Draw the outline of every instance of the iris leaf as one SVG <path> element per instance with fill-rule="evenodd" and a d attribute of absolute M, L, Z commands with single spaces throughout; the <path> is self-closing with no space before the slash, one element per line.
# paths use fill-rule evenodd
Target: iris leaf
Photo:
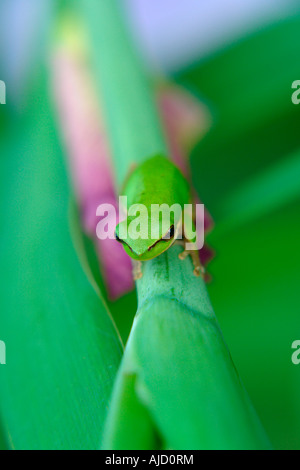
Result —
<path fill-rule="evenodd" d="M 63 162 L 63 156 L 55 127 L 44 70 L 39 70 L 26 113 L 12 114 L 6 137 L 2 135 L 1 150 L 3 161 L 3 171 L 1 175 L 1 228 L 0 337 L 6 343 L 7 364 L 0 367 L 0 411 L 5 436 L 11 448 L 24 449 L 84 449 L 95 448 L 101 435 L 104 418 L 107 410 L 112 386 L 122 353 L 122 344 L 104 302 L 87 277 L 79 261 L 78 254 L 75 249 L 68 219 L 70 200 L 70 190 Z"/>
<path fill-rule="evenodd" d="M 188 88 L 206 102 L 212 114 L 213 125 L 210 131 L 194 150 L 192 154 L 193 181 L 203 201 L 209 208 L 216 222 L 223 218 L 220 205 L 230 192 L 274 163 L 282 158 L 297 151 L 299 144 L 298 132 L 299 124 L 299 109 L 291 102 L 292 84 L 300 74 L 300 68 L 298 60 L 300 15 L 296 13 L 294 17 L 283 20 L 236 43 L 201 62 L 179 72 L 175 77 L 178 82 Z"/>
<path fill-rule="evenodd" d="M 292 342 L 299 339 L 300 322 L 299 317 L 300 303 L 298 294 L 300 278 L 299 274 L 300 256 L 299 248 L 300 226 L 300 197 L 282 205 L 247 223 L 237 225 L 230 231 L 225 232 L 216 226 L 208 241 L 216 248 L 216 255 L 209 268 L 213 279 L 208 288 L 214 307 L 234 361 L 270 438 L 276 449 L 299 449 L 300 422 L 299 395 L 300 390 L 299 375 L 299 366 L 293 364 L 291 360 L 292 351 L 291 346 Z"/>

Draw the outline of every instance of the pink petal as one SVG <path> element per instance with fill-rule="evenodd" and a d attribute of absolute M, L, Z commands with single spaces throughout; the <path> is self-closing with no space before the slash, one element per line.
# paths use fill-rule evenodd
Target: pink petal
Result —
<path fill-rule="evenodd" d="M 102 204 L 112 204 L 115 208 L 117 213 L 118 207 L 114 187 L 114 181 L 111 160 L 102 120 L 98 110 L 97 97 L 93 95 L 93 84 L 84 61 L 67 50 L 61 49 L 56 52 L 54 59 L 54 90 L 69 161 L 70 168 L 80 208 L 83 228 L 94 240 L 101 268 L 110 299 L 116 299 L 124 293 L 133 289 L 132 268 L 131 261 L 121 245 L 114 239 L 99 240 L 96 236 L 96 227 L 99 220 L 96 215 L 96 208 Z"/>
<path fill-rule="evenodd" d="M 61 47 L 56 51 L 53 62 L 54 82 L 54 91 L 69 161 L 70 169 L 80 208 L 83 228 L 94 240 L 104 280 L 111 299 L 116 299 L 134 288 L 131 260 L 122 247 L 116 240 L 108 238 L 100 241 L 96 236 L 96 227 L 99 220 L 96 215 L 96 209 L 101 204 L 112 204 L 118 216 L 118 207 L 115 191 L 114 178 L 109 148 L 103 123 L 101 116 L 98 98 L 94 92 L 94 86 L 87 65 L 81 56 Z M 203 132 L 208 125 L 208 120 L 205 111 L 193 97 L 177 87 L 170 87 L 159 93 L 159 105 L 163 118 L 173 161 L 181 169 L 188 179 L 190 179 L 190 170 L 186 153 L 188 149 Z M 211 249 L 205 245 L 200 252 L 200 257 L 204 265 L 210 260 L 213 254 Z M 210 230 L 213 224 L 210 215 L 205 211 L 205 230 Z M 194 202 L 199 202 L 197 195 Z"/>

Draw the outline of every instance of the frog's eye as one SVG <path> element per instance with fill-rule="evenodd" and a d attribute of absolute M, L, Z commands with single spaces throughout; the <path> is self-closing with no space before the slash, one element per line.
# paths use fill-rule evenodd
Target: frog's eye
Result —
<path fill-rule="evenodd" d="M 174 237 L 175 232 L 174 225 L 171 225 L 170 229 L 168 231 L 162 238 L 162 240 L 166 240 L 165 241 L 169 240 Z"/>

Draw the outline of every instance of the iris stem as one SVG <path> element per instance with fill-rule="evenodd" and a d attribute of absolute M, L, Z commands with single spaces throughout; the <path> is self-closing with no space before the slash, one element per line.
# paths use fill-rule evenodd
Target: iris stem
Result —
<path fill-rule="evenodd" d="M 249 398 L 238 376 L 221 333 L 203 280 L 194 276 L 191 260 L 180 261 L 178 256 L 182 248 L 174 246 L 165 253 L 143 265 L 143 276 L 137 283 L 138 309 L 125 351 L 115 386 L 104 435 L 103 447 L 109 449 L 124 449 L 151 448 L 154 441 L 161 442 L 164 447 L 176 449 L 219 448 L 269 448 L 269 443 Z M 157 153 L 168 155 L 151 87 L 122 20 L 121 14 L 114 0 L 82 0 L 80 4 L 91 36 L 92 55 L 113 155 L 118 184 L 123 184 L 131 164 L 137 164 Z"/>
<path fill-rule="evenodd" d="M 116 170 L 116 180 L 119 187 L 122 185 L 131 167 L 156 154 L 167 155 L 167 149 L 154 96 L 154 94 L 140 56 L 133 46 L 132 41 L 122 17 L 122 13 L 116 1 L 96 0 L 80 1 L 83 13 L 88 25 L 88 30 L 90 37 L 92 59 L 97 79 L 99 95 L 101 99 Z"/>

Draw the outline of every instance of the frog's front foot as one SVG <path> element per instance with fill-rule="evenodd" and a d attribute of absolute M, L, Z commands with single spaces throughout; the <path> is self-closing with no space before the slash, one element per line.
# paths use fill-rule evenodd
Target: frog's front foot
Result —
<path fill-rule="evenodd" d="M 180 252 L 178 256 L 180 260 L 185 260 L 190 254 L 194 267 L 193 274 L 198 277 L 201 276 L 203 280 L 205 277 L 205 269 L 201 264 L 198 250 L 187 250 L 185 249 L 181 252 Z"/>

